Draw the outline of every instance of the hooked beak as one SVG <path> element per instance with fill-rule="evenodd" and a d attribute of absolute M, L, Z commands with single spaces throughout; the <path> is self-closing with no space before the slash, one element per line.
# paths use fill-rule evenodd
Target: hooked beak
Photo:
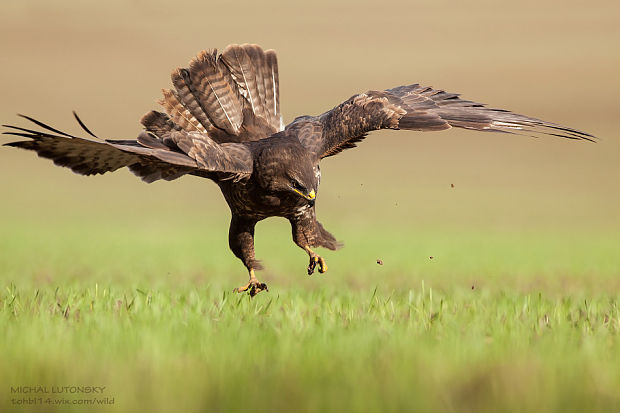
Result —
<path fill-rule="evenodd" d="M 292 189 L 301 196 L 310 201 L 314 201 L 316 197 L 316 194 L 313 188 L 308 194 L 304 194 L 304 193 L 294 188 Z"/>

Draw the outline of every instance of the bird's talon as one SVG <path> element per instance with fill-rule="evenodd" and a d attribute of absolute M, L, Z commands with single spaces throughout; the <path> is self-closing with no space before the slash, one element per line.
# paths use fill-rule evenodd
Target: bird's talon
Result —
<path fill-rule="evenodd" d="M 311 259 L 310 262 L 310 263 L 307 269 L 308 275 L 312 275 L 313 274 L 317 263 Z"/>
<path fill-rule="evenodd" d="M 239 293 L 245 292 L 247 291 L 250 296 L 253 297 L 257 294 L 262 291 L 269 291 L 267 286 L 265 283 L 261 283 L 256 280 L 251 280 L 247 285 L 240 287 L 234 289 L 233 291 Z"/>
<path fill-rule="evenodd" d="M 264 283 L 256 283 L 258 284 L 253 284 L 249 292 L 249 294 L 252 298 L 253 297 L 257 294 L 262 291 L 269 291 L 267 285 Z"/>
<path fill-rule="evenodd" d="M 318 264 L 318 270 L 321 274 L 326 272 L 328 268 L 326 263 L 324 259 L 322 257 L 318 256 L 312 256 L 314 257 L 310 257 L 310 263 L 308 267 L 308 275 L 312 275 L 314 272 Z"/>

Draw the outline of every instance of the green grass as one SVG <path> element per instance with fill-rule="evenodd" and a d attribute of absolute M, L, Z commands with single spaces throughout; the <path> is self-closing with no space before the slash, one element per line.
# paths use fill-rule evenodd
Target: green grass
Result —
<path fill-rule="evenodd" d="M 303 114 L 320 114 L 357 92 L 417 82 L 463 93 L 463 97 L 591 132 L 602 139 L 597 145 L 451 130 L 439 133 L 375 132 L 356 149 L 325 160 L 317 216 L 346 246 L 339 252 L 323 251 L 330 268 L 326 276 L 305 276 L 306 255 L 291 242 L 287 223 L 274 219 L 257 227 L 257 254 L 267 269 L 257 274 L 271 289 L 252 300 L 229 292 L 247 279 L 243 268 L 226 247 L 228 212 L 215 185 L 193 178 L 145 186 L 126 171 L 83 179 L 23 151 L 0 147 L 0 412 L 90 411 L 86 406 L 12 405 L 11 385 L 103 386 L 116 403 L 96 409 L 105 412 L 234 411 L 440 411 L 562 411 L 620 411 L 619 299 L 620 295 L 620 142 L 617 129 L 620 57 L 617 1 L 581 2 L 437 2 L 349 2 L 309 1 L 300 14 L 298 5 L 280 0 L 243 4 L 232 16 L 229 2 L 194 2 L 191 7 L 170 7 L 169 2 L 84 1 L 5 1 L 0 16 L 3 54 L 0 123 L 24 125 L 14 113 L 32 115 L 70 133 L 81 133 L 70 114 L 74 108 L 99 137 L 129 139 L 139 134 L 138 118 L 156 106 L 160 87 L 169 87 L 169 70 L 188 61 L 200 49 L 253 41 L 278 52 L 284 122 Z"/>
<path fill-rule="evenodd" d="M 81 385 L 106 386 L 104 397 L 114 398 L 114 406 L 99 407 L 107 411 L 394 411 L 417 410 L 450 411 L 608 411 L 620 409 L 619 311 L 617 233 L 599 229 L 596 234 L 546 231 L 421 229 L 414 236 L 394 226 L 373 233 L 371 224 L 347 230 L 347 220 L 329 228 L 344 234 L 347 247 L 337 253 L 325 252 L 330 268 L 328 275 L 305 276 L 306 255 L 291 244 L 285 222 L 276 221 L 259 226 L 257 249 L 269 268 L 258 275 L 271 289 L 253 299 L 229 291 L 246 280 L 244 270 L 226 249 L 225 222 L 210 220 L 195 228 L 184 221 L 150 227 L 141 224 L 82 221 L 61 216 L 55 221 L 7 222 L 1 239 L 0 346 L 0 396 L 3 411 L 84 411 L 84 406 L 14 405 L 10 385 Z M 93 395 L 48 395 L 42 399 L 91 399 Z M 205 238 L 205 226 L 213 231 Z"/>
<path fill-rule="evenodd" d="M 620 411 L 620 216 L 616 158 L 613 168 L 574 168 L 583 151 L 613 152 L 602 145 L 541 147 L 515 154 L 516 162 L 505 166 L 505 154 L 478 154 L 478 145 L 460 147 L 475 166 L 434 165 L 446 149 L 457 143 L 458 135 L 414 162 L 371 163 L 381 136 L 325 165 L 317 212 L 322 224 L 346 245 L 340 252 L 321 251 L 330 266 L 327 275 L 306 276 L 307 255 L 292 243 L 289 224 L 280 218 L 259 223 L 256 233 L 257 256 L 266 266 L 257 276 L 271 288 L 254 299 L 230 292 L 247 280 L 244 268 L 227 248 L 228 211 L 215 186 L 194 178 L 145 186 L 125 172 L 97 178 L 80 178 L 23 153 L 7 153 L 0 165 L 10 178 L 18 170 L 32 169 L 33 173 L 0 181 L 0 285 L 0 411 L 85 411 L 84 405 L 12 405 L 11 386 L 106 386 L 105 397 L 114 398 L 114 406 L 100 406 L 100 411 L 314 411 Z M 385 177 L 389 172 L 410 179 L 406 186 Z M 417 140 L 405 154 L 414 154 L 424 142 Z M 69 400 L 92 399 L 92 395 L 70 395 Z M 522 162 L 545 149 L 539 161 Z M 576 152 L 560 158 L 557 147 Z"/>

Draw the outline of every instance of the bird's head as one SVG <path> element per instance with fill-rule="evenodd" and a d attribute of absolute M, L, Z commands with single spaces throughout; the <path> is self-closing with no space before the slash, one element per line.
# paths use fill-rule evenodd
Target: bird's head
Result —
<path fill-rule="evenodd" d="M 299 144 L 280 144 L 266 147 L 258 157 L 255 169 L 257 180 L 264 191 L 271 193 L 284 193 L 293 194 L 307 200 L 310 204 L 314 204 L 319 182 L 319 167 L 313 161 L 313 157 Z"/>

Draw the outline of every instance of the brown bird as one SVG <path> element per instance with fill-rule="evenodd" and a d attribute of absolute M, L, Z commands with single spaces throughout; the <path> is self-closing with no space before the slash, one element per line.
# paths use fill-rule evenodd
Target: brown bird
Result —
<path fill-rule="evenodd" d="M 316 220 L 314 206 L 320 180 L 319 164 L 322 159 L 353 147 L 371 131 L 381 129 L 399 129 L 421 131 L 436 131 L 457 127 L 475 130 L 531 135 L 552 135 L 565 138 L 592 141 L 594 136 L 581 131 L 461 99 L 459 95 L 416 84 L 357 94 L 334 108 L 318 116 L 300 116 L 285 127 L 280 112 L 278 68 L 274 50 L 263 51 L 258 45 L 229 45 L 219 56 L 215 50 L 202 52 L 190 62 L 189 67 L 176 69 L 172 74 L 173 90 L 163 90 L 163 97 L 159 102 L 166 112 L 150 111 L 141 120 L 144 129 L 135 140 L 99 140 L 74 113 L 79 125 L 95 140 L 70 135 L 22 114 L 42 130 L 7 125 L 6 134 L 29 138 L 5 145 L 36 151 L 40 157 L 52 159 L 56 165 L 65 166 L 82 175 L 102 174 L 125 167 L 148 183 L 161 179 L 173 180 L 187 174 L 211 179 L 219 186 L 232 214 L 229 232 L 229 246 L 249 271 L 249 282 L 235 291 L 247 291 L 253 296 L 268 287 L 256 279 L 255 271 L 261 267 L 254 254 L 254 229 L 257 222 L 272 216 L 285 217 L 291 222 L 294 243 L 306 251 L 310 258 L 307 273 L 327 271 L 326 261 L 311 248 L 321 246 L 335 251 L 341 244 Z"/>

